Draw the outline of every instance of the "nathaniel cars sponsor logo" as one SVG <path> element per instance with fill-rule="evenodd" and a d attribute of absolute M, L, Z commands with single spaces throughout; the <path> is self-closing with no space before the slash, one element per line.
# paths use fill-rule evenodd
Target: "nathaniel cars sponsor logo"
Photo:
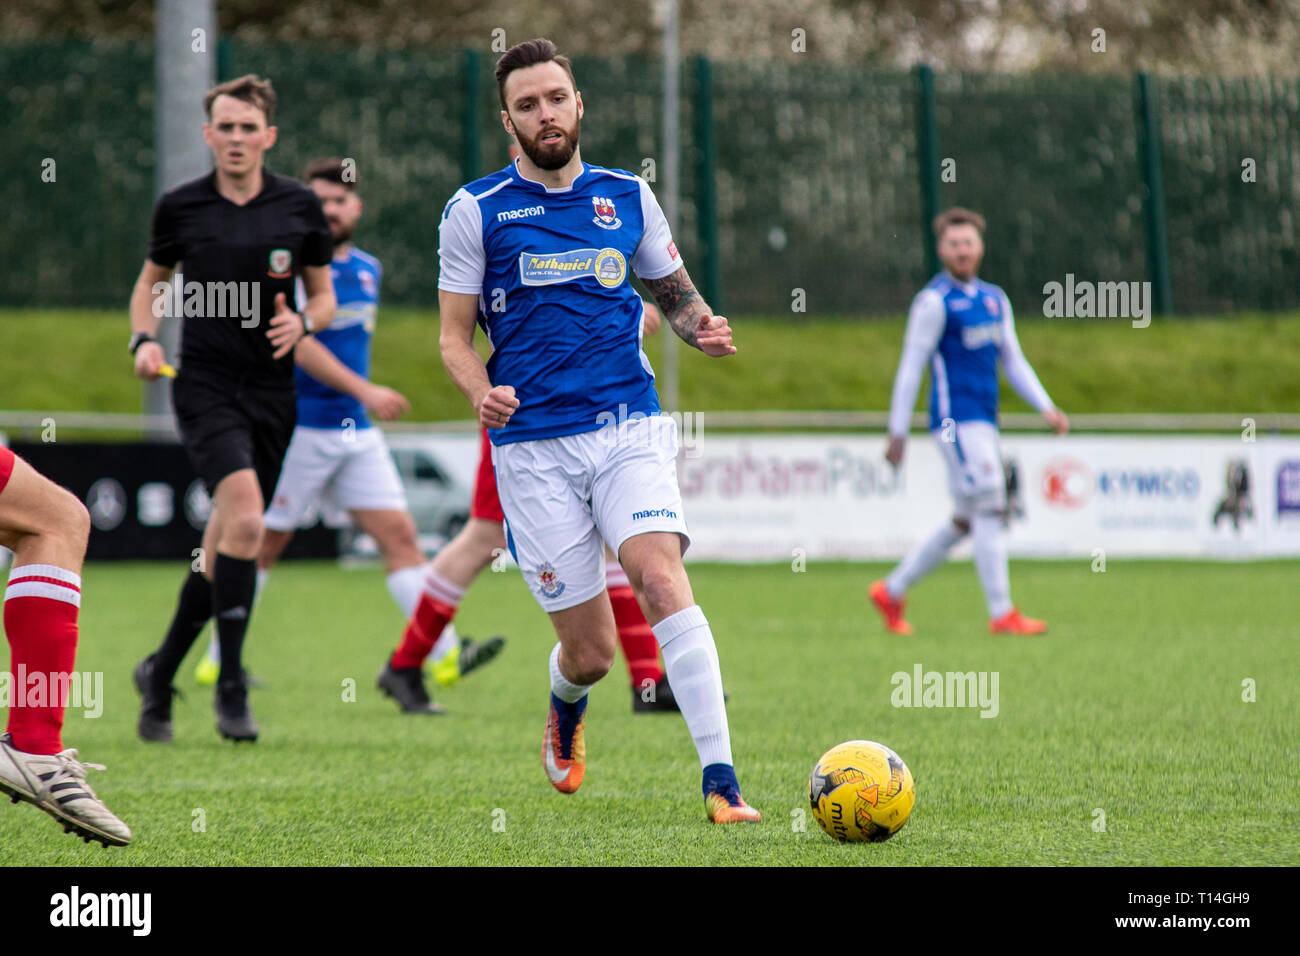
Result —
<path fill-rule="evenodd" d="M 1047 462 L 1043 469 L 1041 481 L 1041 490 L 1043 498 L 1049 505 L 1062 508 L 1077 508 L 1083 506 L 1091 497 L 1093 490 L 1093 479 L 1090 471 L 1086 465 L 1076 459 L 1063 458 Z"/>
<path fill-rule="evenodd" d="M 519 258 L 520 277 L 522 284 L 529 286 L 542 286 L 566 282 L 593 276 L 603 287 L 612 288 L 622 284 L 627 274 L 625 257 L 615 248 L 583 248 L 560 252 L 546 253 L 522 252 Z"/>
<path fill-rule="evenodd" d="M 507 210 L 498 213 L 496 218 L 498 222 L 506 222 L 521 219 L 537 217 L 545 215 L 545 209 L 543 205 L 536 205 L 517 209 Z"/>
<path fill-rule="evenodd" d="M 968 349 L 978 349 L 989 345 L 1000 346 L 1002 339 L 1002 322 L 994 322 L 962 327 L 961 335 L 963 346 Z"/>

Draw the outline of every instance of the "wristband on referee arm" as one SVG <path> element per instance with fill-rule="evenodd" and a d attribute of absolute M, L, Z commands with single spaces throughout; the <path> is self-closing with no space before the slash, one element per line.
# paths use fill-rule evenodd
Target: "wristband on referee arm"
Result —
<path fill-rule="evenodd" d="M 130 354 L 134 356 L 142 345 L 148 342 L 156 342 L 154 336 L 147 332 L 140 331 L 133 333 L 128 346 Z"/>
<path fill-rule="evenodd" d="M 297 313 L 302 321 L 304 329 L 304 337 L 312 335 L 315 332 L 311 319 L 305 311 Z"/>

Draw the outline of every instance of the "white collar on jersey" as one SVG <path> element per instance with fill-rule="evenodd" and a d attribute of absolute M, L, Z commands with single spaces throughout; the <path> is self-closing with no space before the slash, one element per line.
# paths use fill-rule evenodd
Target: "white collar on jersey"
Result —
<path fill-rule="evenodd" d="M 517 157 L 511 164 L 513 168 L 514 175 L 521 181 L 541 188 L 549 194 L 571 192 L 589 169 L 586 163 L 582 162 L 582 169 L 569 186 L 551 188 L 540 182 L 530 179 L 523 175 L 518 165 L 519 161 Z"/>
<path fill-rule="evenodd" d="M 961 290 L 969 296 L 974 296 L 978 290 L 978 277 L 975 277 L 968 283 L 958 279 L 945 269 L 943 273 L 950 283 Z"/>

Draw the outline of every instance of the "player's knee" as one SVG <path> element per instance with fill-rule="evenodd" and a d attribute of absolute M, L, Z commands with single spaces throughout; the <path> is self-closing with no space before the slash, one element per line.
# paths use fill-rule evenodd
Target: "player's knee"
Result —
<path fill-rule="evenodd" d="M 575 683 L 586 685 L 594 684 L 603 678 L 610 670 L 614 661 L 614 652 L 612 647 L 607 648 L 593 644 L 580 647 L 572 657 L 572 665 L 578 673 L 572 678 Z"/>
<path fill-rule="evenodd" d="M 241 551 L 257 549 L 260 545 L 263 532 L 263 517 L 258 511 L 246 511 L 231 516 L 223 522 L 222 533 L 222 545 Z"/>
<path fill-rule="evenodd" d="M 418 550 L 417 530 L 414 521 L 409 514 L 403 513 L 386 524 L 376 537 L 380 549 L 386 556 L 408 558 L 411 553 Z"/>
<path fill-rule="evenodd" d="M 682 602 L 681 568 L 664 565 L 641 569 L 639 580 L 633 582 L 644 605 L 650 609 L 654 616 L 663 618 L 679 610 Z M 633 575 L 629 574 L 630 581 Z"/>
<path fill-rule="evenodd" d="M 60 496 L 59 507 L 59 524 L 55 532 L 67 540 L 69 544 L 84 551 L 87 544 L 91 527 L 91 518 L 85 505 L 74 495 L 64 489 L 59 489 Z"/>

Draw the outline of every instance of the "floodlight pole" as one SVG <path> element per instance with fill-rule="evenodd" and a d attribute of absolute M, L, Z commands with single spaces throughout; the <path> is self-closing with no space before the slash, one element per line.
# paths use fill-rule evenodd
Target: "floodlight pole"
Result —
<path fill-rule="evenodd" d="M 675 241 L 679 241 L 679 191 L 680 115 L 679 76 L 680 72 L 679 25 L 679 8 L 677 0 L 660 0 L 659 12 L 662 20 L 663 71 L 662 134 L 661 188 L 659 196 L 666 219 Z M 662 405 L 667 412 L 679 410 L 679 385 L 678 338 L 669 327 L 662 330 L 663 350 L 658 389 Z"/>
<path fill-rule="evenodd" d="M 215 0 L 155 0 L 155 197 L 211 169 L 211 154 L 202 137 L 202 98 L 216 82 L 217 21 Z M 145 414 L 170 416 L 171 410 L 169 380 L 161 378 L 144 386 Z M 161 322 L 158 337 L 170 362 L 175 363 L 179 345 L 179 321 L 170 315 Z M 167 437 L 152 432 L 149 437 Z"/>

